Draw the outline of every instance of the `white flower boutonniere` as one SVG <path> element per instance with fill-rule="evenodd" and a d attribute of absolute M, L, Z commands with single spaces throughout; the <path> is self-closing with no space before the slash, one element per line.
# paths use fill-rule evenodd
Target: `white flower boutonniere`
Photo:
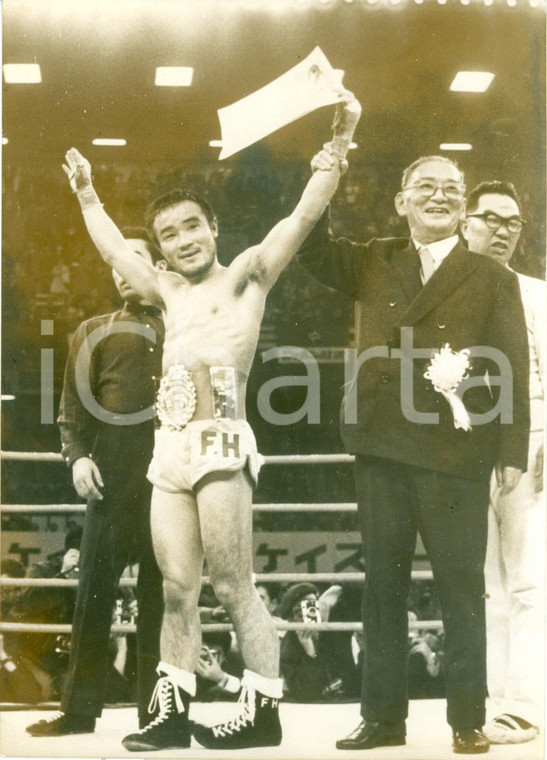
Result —
<path fill-rule="evenodd" d="M 468 371 L 470 367 L 469 357 L 470 351 L 466 349 L 456 352 L 451 349 L 449 344 L 445 344 L 440 350 L 434 354 L 423 376 L 430 380 L 435 390 L 443 395 L 449 403 L 453 413 L 455 429 L 461 428 L 466 431 L 471 429 L 470 417 L 461 399 L 456 393 L 461 381 L 468 377 Z"/>

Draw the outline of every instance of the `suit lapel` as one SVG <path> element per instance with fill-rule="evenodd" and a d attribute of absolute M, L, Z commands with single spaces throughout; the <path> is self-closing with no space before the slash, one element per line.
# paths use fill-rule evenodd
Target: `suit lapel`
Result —
<path fill-rule="evenodd" d="M 475 254 L 470 253 L 464 246 L 458 243 L 454 249 L 446 258 L 437 270 L 419 292 L 402 316 L 399 324 L 407 326 L 414 324 L 436 306 L 449 296 L 459 285 L 466 278 L 475 270 L 478 262 Z"/>
<path fill-rule="evenodd" d="M 411 303 L 422 289 L 422 284 L 420 276 L 420 260 L 412 241 L 409 240 L 407 245 L 403 248 L 393 250 L 391 257 L 391 263 L 395 270 L 400 280 L 402 286 Z"/>

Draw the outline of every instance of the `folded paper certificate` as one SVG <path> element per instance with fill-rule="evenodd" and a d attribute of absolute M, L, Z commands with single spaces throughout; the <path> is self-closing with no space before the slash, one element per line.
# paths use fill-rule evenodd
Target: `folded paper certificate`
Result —
<path fill-rule="evenodd" d="M 328 60 L 320 48 L 316 47 L 309 56 L 287 72 L 272 82 L 246 97 L 218 111 L 221 128 L 222 148 L 219 159 L 226 158 L 261 139 L 274 131 L 319 108 L 337 102 L 343 72 L 332 68 Z"/>

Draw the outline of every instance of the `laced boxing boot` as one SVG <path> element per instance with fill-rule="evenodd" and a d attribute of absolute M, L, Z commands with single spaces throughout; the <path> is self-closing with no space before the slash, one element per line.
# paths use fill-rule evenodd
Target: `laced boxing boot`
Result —
<path fill-rule="evenodd" d="M 282 734 L 278 711 L 279 699 L 268 697 L 248 686 L 244 686 L 239 700 L 242 710 L 239 716 L 227 722 L 210 727 L 197 724 L 193 725 L 193 734 L 197 741 L 208 749 L 238 749 L 268 746 L 278 746 L 281 742 Z"/>
<path fill-rule="evenodd" d="M 171 677 L 164 675 L 158 679 L 149 707 L 149 712 L 153 714 L 157 710 L 157 715 L 146 727 L 135 733 L 127 736 L 121 741 L 126 750 L 139 752 L 165 749 L 186 748 L 190 747 L 191 737 L 190 725 L 188 716 L 191 696 L 180 687 Z"/>

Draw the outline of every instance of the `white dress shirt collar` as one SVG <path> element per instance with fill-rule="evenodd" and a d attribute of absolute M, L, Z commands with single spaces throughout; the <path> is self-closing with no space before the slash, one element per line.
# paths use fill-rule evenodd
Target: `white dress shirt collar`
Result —
<path fill-rule="evenodd" d="M 450 253 L 459 241 L 458 235 L 454 235 L 442 240 L 436 241 L 425 246 L 414 239 L 412 239 L 417 251 L 426 246 L 434 261 L 436 270 L 442 262 Z"/>

